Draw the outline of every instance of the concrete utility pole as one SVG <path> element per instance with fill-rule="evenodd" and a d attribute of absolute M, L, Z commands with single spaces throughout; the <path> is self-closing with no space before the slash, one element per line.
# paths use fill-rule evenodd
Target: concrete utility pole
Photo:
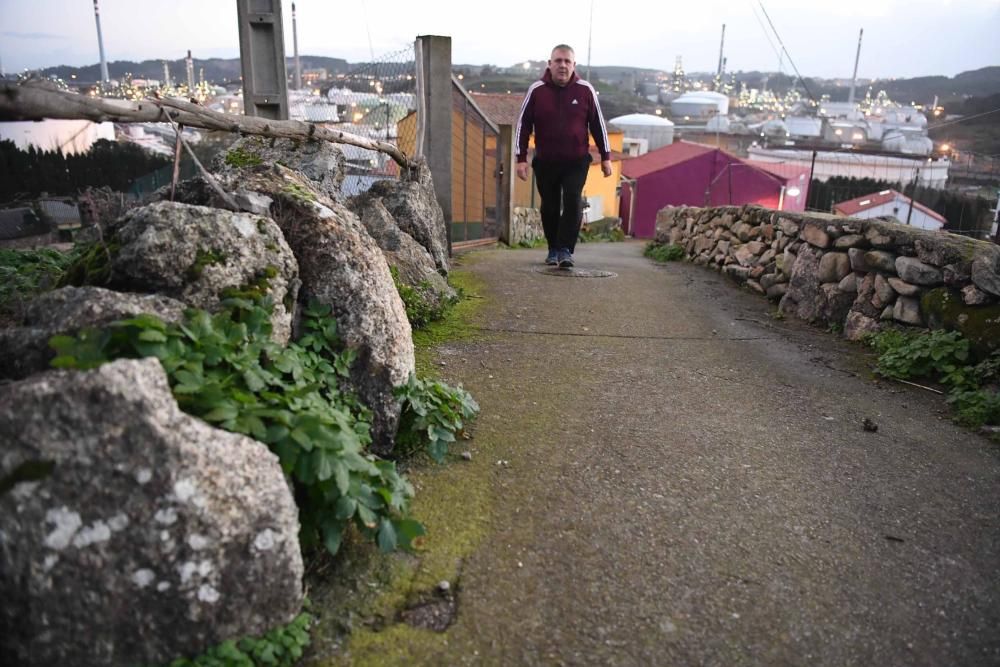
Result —
<path fill-rule="evenodd" d="M 914 205 L 914 200 L 919 182 L 920 173 L 920 169 L 918 167 L 915 172 L 914 183 L 914 187 L 910 195 L 910 203 L 909 207 L 906 221 L 905 225 L 909 225 L 910 223 Z"/>
<path fill-rule="evenodd" d="M 720 43 L 719 59 L 718 63 L 717 72 L 717 76 L 721 78 L 723 63 L 724 42 L 726 25 L 722 23 L 722 33 Z"/>
<path fill-rule="evenodd" d="M 593 0 L 591 0 L 590 7 L 590 18 L 588 38 L 587 67 L 586 79 L 589 81 L 591 78 L 591 52 L 592 38 L 593 16 L 593 9 L 594 5 Z"/>
<path fill-rule="evenodd" d="M 246 115 L 278 120 L 288 120 L 287 79 L 283 41 L 282 4 L 280 0 L 237 0 L 237 6 L 244 105 L 244 111 Z"/>
<path fill-rule="evenodd" d="M 859 31 L 859 36 L 856 57 L 848 101 L 849 104 L 853 104 L 855 99 L 855 90 L 859 60 L 863 34 L 863 28 Z"/>
<path fill-rule="evenodd" d="M 294 82 L 294 88 L 297 90 L 301 90 L 302 86 L 301 71 L 297 37 L 297 30 L 296 7 L 294 1 L 291 6 L 292 11 L 293 33 L 294 65 L 295 63 Z"/>
<path fill-rule="evenodd" d="M 110 81 L 103 42 L 99 11 L 98 0 L 94 0 L 94 9 L 99 47 L 101 74 L 101 81 L 103 85 L 108 85 Z"/>
<path fill-rule="evenodd" d="M 423 35 L 416 38 L 415 51 L 417 75 L 417 155 L 425 157 L 433 179 L 436 197 L 444 215 L 449 251 L 451 253 L 453 212 L 452 207 L 452 79 L 451 38 L 447 36 Z"/>
<path fill-rule="evenodd" d="M 188 50 L 185 61 L 186 75 L 189 95 L 193 91 L 195 86 L 194 79 L 194 68 L 191 50 Z"/>

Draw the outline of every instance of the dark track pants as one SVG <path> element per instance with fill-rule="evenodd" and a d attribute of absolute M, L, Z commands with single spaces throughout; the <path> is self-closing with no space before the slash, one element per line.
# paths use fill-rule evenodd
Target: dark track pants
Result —
<path fill-rule="evenodd" d="M 584 158 L 573 161 L 543 161 L 536 158 L 532 162 L 537 187 L 541 200 L 541 216 L 543 228 L 550 251 L 567 248 L 570 252 L 574 251 L 582 220 L 581 213 L 581 196 L 592 158 L 588 155 Z"/>

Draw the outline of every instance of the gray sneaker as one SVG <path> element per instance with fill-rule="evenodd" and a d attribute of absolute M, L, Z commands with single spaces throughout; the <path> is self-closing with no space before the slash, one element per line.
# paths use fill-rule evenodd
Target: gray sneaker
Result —
<path fill-rule="evenodd" d="M 545 264 L 550 266 L 554 266 L 558 265 L 558 254 L 556 250 L 550 250 L 545 260 Z"/>
<path fill-rule="evenodd" d="M 559 250 L 557 258 L 559 268 L 572 268 L 574 265 L 574 261 L 572 253 L 568 249 L 564 248 Z"/>

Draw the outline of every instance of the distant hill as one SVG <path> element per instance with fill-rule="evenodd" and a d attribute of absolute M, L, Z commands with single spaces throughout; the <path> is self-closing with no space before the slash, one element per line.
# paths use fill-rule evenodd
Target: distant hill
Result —
<path fill-rule="evenodd" d="M 925 76 L 906 79 L 876 80 L 873 91 L 885 90 L 893 100 L 930 104 L 936 94 L 941 103 L 960 101 L 972 96 L 983 97 L 1000 93 L 1000 66 L 991 66 L 961 73 L 953 77 L 937 76 Z M 241 75 L 239 59 L 202 59 L 194 58 L 195 78 L 203 67 L 206 80 L 216 83 L 237 81 Z M 114 61 L 109 63 L 109 73 L 112 78 L 120 79 L 129 73 L 135 78 L 163 79 L 162 60 L 147 60 L 142 62 Z M 625 66 L 596 65 L 591 68 L 593 80 L 621 81 L 634 76 L 639 80 L 663 70 Z M 736 81 L 745 81 L 749 87 L 759 87 L 764 77 L 768 77 L 768 88 L 780 92 L 792 85 L 796 78 L 786 73 L 751 71 L 736 71 Z M 325 68 L 330 74 L 343 73 L 363 67 L 366 63 L 349 63 L 346 59 L 305 55 L 300 57 L 303 69 Z M 83 67 L 60 66 L 42 70 L 42 76 L 54 75 L 68 81 L 72 79 L 85 82 L 96 82 L 99 78 L 99 64 Z M 806 83 L 814 96 L 829 94 L 834 101 L 847 100 L 847 89 L 830 81 L 806 77 Z M 184 59 L 167 60 L 173 81 L 181 81 L 186 76 Z M 484 66 L 455 64 L 452 69 L 475 72 Z M 692 78 L 707 78 L 711 74 L 689 73 Z M 544 61 L 531 60 L 532 67 L 544 67 Z M 290 74 L 294 65 L 292 57 L 285 61 Z M 517 72 L 522 62 L 510 66 L 511 72 Z M 534 79 L 535 74 L 520 76 L 515 78 Z M 863 98 L 865 87 L 859 86 L 858 94 Z M 582 73 L 587 67 L 578 63 L 577 67 Z"/>
<path fill-rule="evenodd" d="M 973 96 L 982 97 L 1000 93 L 1000 66 L 992 66 L 961 73 L 951 78 L 939 76 L 921 77 L 909 79 L 898 79 L 894 81 L 879 81 L 875 88 L 884 88 L 889 94 L 891 98 L 901 101 L 931 102 L 934 95 L 939 96 L 939 101 L 944 102 L 958 100 Z"/>
<path fill-rule="evenodd" d="M 204 59 L 194 58 L 195 79 L 199 79 L 199 72 L 203 67 L 205 80 L 220 84 L 231 81 L 237 81 L 241 75 L 240 58 L 220 59 Z M 163 76 L 163 60 L 147 60 L 142 62 L 126 61 L 113 61 L 108 63 L 109 76 L 113 79 L 121 79 L 130 73 L 133 78 L 162 80 Z M 97 82 L 100 78 L 100 68 L 99 63 L 82 67 L 61 66 L 49 68 L 41 71 L 42 76 L 56 76 L 67 81 Z M 310 69 L 325 68 L 331 74 L 348 72 L 352 67 L 345 59 L 316 56 L 300 56 L 301 67 L 305 70 Z M 175 81 L 182 81 L 186 78 L 185 59 L 167 60 L 171 78 Z M 286 58 L 286 67 L 290 74 L 294 69 L 294 58 Z"/>
<path fill-rule="evenodd" d="M 884 89 L 892 100 L 903 103 L 911 102 L 930 104 L 936 95 L 941 103 L 959 101 L 974 96 L 982 97 L 1000 93 L 1000 66 L 991 66 L 975 70 L 964 72 L 950 78 L 945 76 L 927 76 L 893 80 L 879 79 L 872 84 L 874 95 Z M 811 79 L 807 77 L 806 82 L 813 95 L 830 94 L 833 101 L 847 101 L 848 87 L 819 79 Z M 785 74 L 770 74 L 769 89 L 785 90 L 795 79 Z M 755 72 L 745 73 L 739 72 L 736 78 L 758 85 L 765 73 Z M 863 98 L 867 88 L 867 82 L 858 85 L 857 96 Z"/>

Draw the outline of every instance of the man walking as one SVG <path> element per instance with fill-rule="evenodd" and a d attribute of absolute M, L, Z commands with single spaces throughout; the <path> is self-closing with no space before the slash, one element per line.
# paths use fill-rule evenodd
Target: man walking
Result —
<path fill-rule="evenodd" d="M 541 201 L 541 219 L 548 246 L 546 264 L 568 269 L 574 265 L 573 254 L 581 223 L 581 195 L 591 161 L 588 132 L 593 136 L 601 157 L 602 174 L 606 177 L 611 175 L 610 149 L 605 124 L 594 87 L 575 73 L 575 57 L 573 48 L 561 43 L 553 49 L 543 78 L 531 85 L 522 104 L 515 134 L 515 144 L 517 148 L 517 177 L 527 181 L 527 158 L 529 135 L 535 134 L 535 155 L 532 164 Z"/>

